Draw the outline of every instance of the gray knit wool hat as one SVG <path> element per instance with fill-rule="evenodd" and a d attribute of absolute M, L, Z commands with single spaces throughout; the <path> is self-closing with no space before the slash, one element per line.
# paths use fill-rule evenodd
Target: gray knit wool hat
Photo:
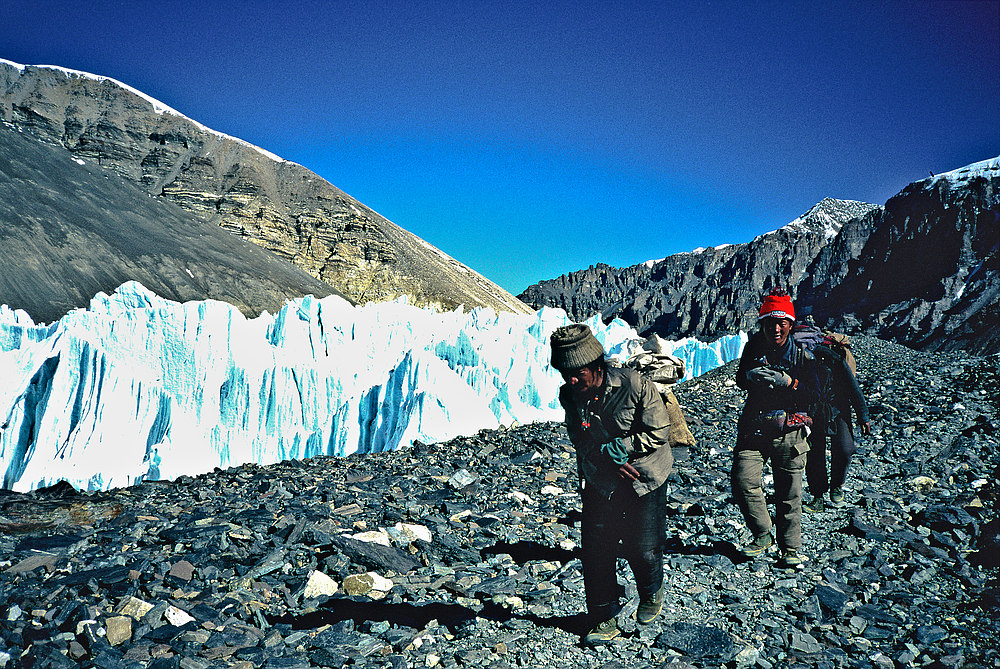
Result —
<path fill-rule="evenodd" d="M 576 323 L 557 328 L 552 334 L 550 340 L 552 349 L 551 362 L 552 366 L 559 371 L 579 369 L 604 357 L 604 349 L 587 325 Z"/>

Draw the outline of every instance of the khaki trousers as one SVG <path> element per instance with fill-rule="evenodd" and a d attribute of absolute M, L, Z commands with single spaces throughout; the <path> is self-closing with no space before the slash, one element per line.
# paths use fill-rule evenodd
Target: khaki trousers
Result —
<path fill-rule="evenodd" d="M 770 533 L 772 525 L 762 484 L 763 469 L 766 461 L 770 461 L 774 483 L 775 523 L 777 530 L 776 541 L 781 548 L 801 549 L 801 522 L 802 476 L 809 447 L 806 438 L 806 428 L 802 428 L 773 440 L 756 437 L 738 438 L 731 475 L 732 490 L 747 525 L 754 537 Z"/>

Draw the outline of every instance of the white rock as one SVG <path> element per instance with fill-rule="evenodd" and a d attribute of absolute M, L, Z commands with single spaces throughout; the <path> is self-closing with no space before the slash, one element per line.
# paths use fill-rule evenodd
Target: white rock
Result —
<path fill-rule="evenodd" d="M 171 605 L 164 611 L 164 616 L 170 624 L 178 627 L 182 626 L 195 619 L 189 614 L 181 609 Z"/>
<path fill-rule="evenodd" d="M 530 505 L 534 505 L 535 503 L 533 499 L 525 493 L 515 490 L 507 493 L 508 498 L 513 499 L 523 504 Z"/>
<path fill-rule="evenodd" d="M 389 534 L 383 530 L 374 530 L 350 535 L 353 539 L 367 543 L 374 543 L 383 545 L 387 547 L 391 545 L 391 540 Z"/>
<path fill-rule="evenodd" d="M 368 572 L 368 574 L 372 579 L 372 589 L 377 591 L 386 592 L 392 589 L 394 584 L 392 580 L 384 577 L 375 572 Z"/>
<path fill-rule="evenodd" d="M 303 594 L 303 598 L 313 598 L 325 595 L 330 596 L 334 594 L 338 591 L 338 584 L 330 577 L 326 574 L 315 570 L 311 572 Z"/>
<path fill-rule="evenodd" d="M 386 530 L 390 538 L 399 545 L 407 545 L 419 540 L 428 543 L 432 542 L 432 532 L 427 528 L 420 525 L 401 523 L 397 523 L 396 525 Z"/>

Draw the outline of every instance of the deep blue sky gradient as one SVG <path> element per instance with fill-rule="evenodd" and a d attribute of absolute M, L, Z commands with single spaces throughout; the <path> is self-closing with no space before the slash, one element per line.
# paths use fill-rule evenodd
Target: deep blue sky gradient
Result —
<path fill-rule="evenodd" d="M 28 64 L 50 64 L 110 76 L 145 92 L 197 121 L 304 165 L 368 205 L 516 294 L 531 283 L 600 262 L 624 266 L 704 246 L 744 242 L 787 223 L 826 196 L 883 203 L 911 181 L 1000 155 L 1000 0 L 902 0 L 815 2 L 664 1 L 660 2 L 452 2 L 419 0 L 370 2 L 67 2 L 7 0 L 0 4 L 0 58 Z"/>

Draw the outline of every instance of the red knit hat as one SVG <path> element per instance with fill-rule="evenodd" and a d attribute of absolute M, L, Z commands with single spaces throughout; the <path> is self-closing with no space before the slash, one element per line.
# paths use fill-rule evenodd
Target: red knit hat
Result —
<path fill-rule="evenodd" d="M 790 295 L 769 294 L 765 297 L 759 312 L 759 320 L 770 317 L 777 318 L 786 318 L 795 321 L 795 316 L 794 309 Z"/>

